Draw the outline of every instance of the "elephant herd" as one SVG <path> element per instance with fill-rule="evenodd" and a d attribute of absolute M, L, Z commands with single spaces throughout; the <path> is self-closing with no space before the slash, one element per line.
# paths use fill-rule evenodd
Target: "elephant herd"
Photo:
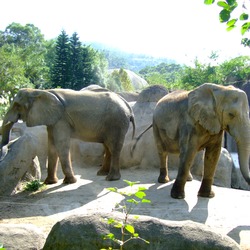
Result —
<path fill-rule="evenodd" d="M 240 167 L 243 176 L 247 183 L 250 184 L 249 164 L 250 140 L 249 106 L 245 92 L 232 86 L 222 86 L 210 83 L 206 83 L 191 91 L 175 91 L 166 95 L 158 101 L 154 111 L 152 123 L 146 130 L 136 137 L 134 145 L 131 149 L 131 157 L 138 141 L 149 129 L 153 129 L 155 141 L 160 161 L 158 182 L 165 183 L 169 181 L 168 172 L 168 153 L 180 154 L 180 162 L 177 176 L 170 193 L 173 198 L 181 199 L 185 197 L 184 189 L 186 181 L 191 179 L 190 169 L 197 151 L 205 150 L 204 167 L 204 173 L 198 195 L 204 197 L 214 197 L 212 187 L 214 175 L 221 150 L 223 132 L 226 131 L 236 140 L 238 152 Z M 85 141 L 102 143 L 104 147 L 104 155 L 102 165 L 97 175 L 105 175 L 108 181 L 117 180 L 121 178 L 119 160 L 125 137 L 131 122 L 133 129 L 133 138 L 135 134 L 135 121 L 133 112 L 127 101 L 118 94 L 103 88 L 95 88 L 78 91 L 61 89 L 40 90 L 36 89 L 20 89 L 3 119 L 2 130 L 1 155 L 9 142 L 11 127 L 19 120 L 23 120 L 28 127 L 46 125 L 48 134 L 48 160 L 47 177 L 44 182 L 49 185 L 58 182 L 57 173 L 58 159 L 60 161 L 64 175 L 64 183 L 70 184 L 76 182 L 70 158 L 70 139 L 75 138 Z"/>

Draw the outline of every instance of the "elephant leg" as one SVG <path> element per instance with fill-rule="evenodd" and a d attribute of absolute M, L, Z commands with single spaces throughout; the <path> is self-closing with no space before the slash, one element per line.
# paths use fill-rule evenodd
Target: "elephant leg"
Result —
<path fill-rule="evenodd" d="M 114 141 L 114 139 L 116 143 L 111 143 L 113 142 L 108 143 L 107 146 L 109 149 L 111 156 L 111 162 L 109 172 L 107 176 L 106 175 L 106 180 L 111 181 L 115 180 L 119 180 L 121 176 L 120 171 L 120 153 L 122 149 L 125 136 L 125 135 L 123 136 L 118 136 L 112 140 Z"/>
<path fill-rule="evenodd" d="M 72 168 L 70 152 L 70 130 L 67 125 L 62 126 L 61 124 L 60 128 L 54 128 L 53 131 L 55 146 L 57 150 L 58 156 L 59 157 L 62 168 L 62 170 L 65 176 L 63 183 L 67 184 L 74 183 L 77 181 Z"/>
<path fill-rule="evenodd" d="M 111 154 L 107 146 L 105 144 L 104 147 L 105 151 L 103 163 L 101 168 L 97 173 L 97 175 L 104 176 L 105 174 L 105 176 L 109 174 L 111 162 Z"/>
<path fill-rule="evenodd" d="M 160 162 L 160 174 L 158 178 L 158 182 L 161 183 L 166 183 L 170 181 L 168 174 L 168 157 L 167 152 L 161 152 L 160 154 L 159 152 Z"/>
<path fill-rule="evenodd" d="M 48 164 L 47 173 L 47 177 L 44 182 L 46 184 L 53 184 L 58 182 L 57 174 L 58 160 L 58 156 L 56 148 L 54 142 L 52 131 L 52 129 L 48 127 L 47 129 L 48 135 Z"/>
<path fill-rule="evenodd" d="M 177 177 L 175 181 L 171 190 L 171 196 L 172 198 L 181 199 L 185 198 L 185 192 L 184 190 L 186 182 L 190 177 L 190 169 L 192 165 L 193 161 L 197 151 L 196 152 L 196 147 L 192 146 L 194 145 L 186 144 L 180 154 L 180 162 Z"/>
<path fill-rule="evenodd" d="M 215 194 L 212 190 L 212 186 L 215 172 L 216 168 L 219 158 L 221 150 L 221 143 L 217 143 L 219 144 L 213 145 L 211 146 L 206 148 L 204 160 L 204 173 L 200 189 L 199 188 L 198 196 L 212 198 L 216 195 Z"/>
<path fill-rule="evenodd" d="M 166 150 L 166 147 L 163 141 L 157 126 L 153 126 L 154 137 L 160 161 L 160 173 L 158 178 L 158 182 L 161 183 L 166 183 L 170 181 L 168 174 L 168 154 Z M 163 135 L 162 135 L 163 137 L 165 136 Z"/>

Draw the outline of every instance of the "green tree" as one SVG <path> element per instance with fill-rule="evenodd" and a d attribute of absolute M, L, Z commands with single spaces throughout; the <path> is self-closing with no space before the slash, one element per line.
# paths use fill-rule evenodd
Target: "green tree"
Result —
<path fill-rule="evenodd" d="M 19 53 L 20 53 L 19 49 L 12 45 L 4 44 L 0 49 L 0 99 L 1 97 L 0 106 L 0 118 L 2 118 L 6 111 L 15 94 L 17 93 L 20 88 L 27 87 L 31 87 L 33 86 L 25 75 L 25 70 L 24 63 L 21 59 Z"/>
<path fill-rule="evenodd" d="M 71 84 L 70 88 L 73 89 L 81 89 L 83 84 L 83 78 L 82 59 L 82 45 L 80 41 L 77 33 L 75 32 L 70 39 L 70 47 L 71 45 L 70 52 L 71 52 L 70 57 L 70 86 Z"/>
<path fill-rule="evenodd" d="M 65 31 L 63 30 L 57 39 L 56 44 L 55 60 L 52 69 L 52 73 L 51 77 L 52 83 L 52 87 L 56 88 L 57 87 L 59 86 L 63 88 L 70 88 L 71 86 L 71 79 L 70 71 L 71 67 L 70 62 L 71 49 L 70 42 L 69 38 Z"/>
<path fill-rule="evenodd" d="M 0 47 L 6 45 L 6 44 L 11 45 L 18 49 L 20 59 L 24 62 L 23 66 L 25 70 L 25 76 L 30 82 L 34 84 L 35 87 L 40 87 L 44 81 L 48 81 L 49 75 L 48 76 L 49 70 L 46 65 L 45 60 L 46 50 L 44 37 L 39 29 L 32 24 L 27 24 L 23 26 L 17 23 L 13 23 L 6 27 L 5 31 L 0 33 Z"/>
<path fill-rule="evenodd" d="M 198 59 L 195 59 L 194 63 L 194 67 L 186 66 L 185 67 L 183 73 L 180 78 L 181 83 L 184 88 L 187 89 L 197 87 L 202 84 L 207 82 L 218 83 L 219 83 L 216 70 L 217 70 L 217 66 L 213 66 L 209 63 L 210 64 L 204 64 L 198 61 Z"/>
<path fill-rule="evenodd" d="M 226 61 L 219 65 L 218 70 L 218 74 L 220 79 L 220 83 L 224 85 L 228 85 L 231 84 L 240 87 L 248 80 L 250 80 L 250 57 L 248 56 L 240 56 Z"/>
<path fill-rule="evenodd" d="M 132 83 L 127 73 L 124 69 L 120 68 L 122 69 L 117 70 L 113 70 L 111 74 L 109 75 L 107 84 L 107 88 L 111 90 L 116 92 L 123 91 L 133 91 L 133 88 Z"/>

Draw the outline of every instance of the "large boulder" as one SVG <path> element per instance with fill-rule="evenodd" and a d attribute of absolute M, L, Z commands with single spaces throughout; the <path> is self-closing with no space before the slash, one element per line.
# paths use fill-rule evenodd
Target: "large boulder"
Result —
<path fill-rule="evenodd" d="M 10 142 L 7 146 L 8 153 L 5 156 L 0 162 L 0 174 L 1 178 L 0 185 L 0 193 L 11 194 L 9 193 L 14 193 L 18 190 L 19 186 L 19 182 L 24 179 L 28 181 L 34 179 L 41 179 L 41 165 L 45 168 L 46 166 L 47 150 L 47 138 L 45 135 L 46 132 L 44 127 L 37 127 L 30 129 L 26 128 L 23 130 L 19 127 L 19 123 L 17 125 L 13 130 L 14 134 L 20 134 L 20 136 Z"/>
<path fill-rule="evenodd" d="M 0 241 L 3 245 L 5 249 L 20 250 L 18 249 L 33 250 L 41 250 L 45 242 L 46 238 L 45 234 L 37 227 L 33 225 L 29 224 L 1 224 L 0 229 Z"/>
<path fill-rule="evenodd" d="M 136 233 L 138 233 L 140 237 L 150 242 L 149 244 L 139 239 L 133 239 L 124 244 L 123 249 L 142 249 L 163 250 L 179 250 L 183 249 L 187 250 L 192 249 L 201 250 L 212 249 L 210 250 L 221 249 L 239 250 L 240 248 L 238 244 L 229 237 L 225 235 L 217 234 L 208 227 L 202 224 L 190 221 L 184 221 L 176 222 L 158 219 L 153 217 L 145 216 L 140 216 L 135 220 L 133 215 L 129 215 L 129 223 L 133 225 Z M 59 222 L 54 225 L 46 240 L 43 250 L 79 250 L 77 249 L 86 250 L 95 250 L 103 248 L 108 249 L 108 247 L 119 248 L 118 244 L 117 244 L 112 241 L 103 239 L 103 236 L 109 233 L 113 233 L 116 239 L 121 239 L 121 229 L 120 229 L 108 224 L 104 219 L 111 218 L 120 221 L 124 221 L 124 214 L 117 213 L 103 214 L 98 214 L 76 215 L 68 217 Z"/>

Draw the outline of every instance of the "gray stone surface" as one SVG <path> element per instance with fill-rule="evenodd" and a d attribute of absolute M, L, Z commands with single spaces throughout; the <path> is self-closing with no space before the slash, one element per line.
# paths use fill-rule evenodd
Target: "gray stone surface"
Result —
<path fill-rule="evenodd" d="M 139 239 L 134 239 L 129 241 L 124 244 L 123 249 L 162 250 L 194 250 L 209 250 L 224 250 L 222 249 L 240 250 L 240 246 L 228 236 L 218 234 L 206 226 L 196 222 L 188 221 L 177 222 L 162 220 L 148 216 L 141 216 L 137 219 L 133 219 L 133 215 L 130 215 L 127 223 L 134 226 L 135 231 L 142 238 L 150 242 L 148 244 Z M 125 215 L 121 213 L 117 213 L 101 214 L 95 213 L 83 216 L 75 215 L 64 219 L 54 225 L 46 240 L 43 250 L 79 250 L 98 250 L 103 248 L 108 249 L 111 245 L 113 249 L 119 249 L 119 244 L 109 240 L 105 240 L 101 237 L 110 233 L 114 234 L 115 238 L 119 240 L 122 240 L 121 230 L 109 224 L 104 220 L 111 218 L 123 223 Z M 124 241 L 130 238 L 130 234 L 129 236 L 125 236 Z"/>
<path fill-rule="evenodd" d="M 36 226 L 29 224 L 0 224 L 0 241 L 3 245 L 6 250 L 20 249 L 25 250 L 40 250 L 43 248 L 46 237 L 44 233 Z"/>

